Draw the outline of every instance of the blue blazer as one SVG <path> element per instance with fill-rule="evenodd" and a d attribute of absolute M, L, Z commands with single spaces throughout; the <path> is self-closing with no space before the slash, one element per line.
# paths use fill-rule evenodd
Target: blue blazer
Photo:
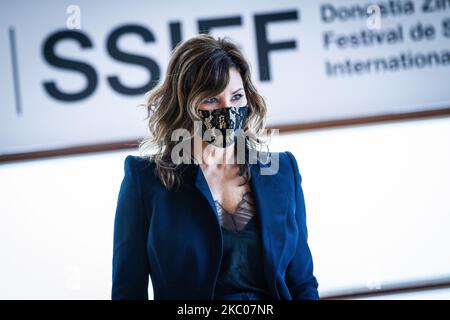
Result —
<path fill-rule="evenodd" d="M 183 179 L 183 188 L 178 191 L 167 191 L 154 174 L 155 164 L 139 156 L 127 155 L 124 165 L 124 175 L 118 196 L 114 225 L 111 299 L 148 299 L 149 274 L 153 285 L 154 299 L 199 299 L 204 300 L 213 299 L 215 285 L 220 268 L 222 248 L 222 238 L 218 215 L 210 189 L 200 167 L 195 164 L 184 164 Z M 272 175 L 262 174 L 262 170 L 270 170 L 272 161 L 265 163 L 258 159 L 256 164 L 251 164 L 251 177 L 250 182 L 257 211 L 260 216 L 264 257 L 262 264 L 270 291 L 275 300 L 310 299 L 318 299 L 318 283 L 313 273 L 313 260 L 307 241 L 307 228 L 304 196 L 301 185 L 302 178 L 299 171 L 297 161 L 289 151 L 270 154 L 278 157 L 278 170 Z"/>

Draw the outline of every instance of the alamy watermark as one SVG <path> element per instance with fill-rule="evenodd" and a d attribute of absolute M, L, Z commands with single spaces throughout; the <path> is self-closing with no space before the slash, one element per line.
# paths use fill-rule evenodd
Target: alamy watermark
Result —
<path fill-rule="evenodd" d="M 368 17 L 366 21 L 366 25 L 369 30 L 380 30 L 381 28 L 381 10 L 379 6 L 374 4 L 367 6 L 367 12 L 370 16 Z"/>
<path fill-rule="evenodd" d="M 66 9 L 66 13 L 70 15 L 66 18 L 66 27 L 71 30 L 76 30 L 81 29 L 81 10 L 80 6 L 76 5 L 68 5 Z"/>

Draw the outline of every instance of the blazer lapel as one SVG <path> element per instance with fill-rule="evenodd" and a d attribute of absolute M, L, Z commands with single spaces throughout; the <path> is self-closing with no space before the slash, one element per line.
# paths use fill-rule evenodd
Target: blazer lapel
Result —
<path fill-rule="evenodd" d="M 273 288 L 273 294 L 279 299 L 276 283 L 275 282 L 281 259 L 284 253 L 286 238 L 286 217 L 288 190 L 288 182 L 281 180 L 279 175 L 270 168 L 271 162 L 264 164 L 258 158 L 257 164 L 251 167 L 252 177 L 250 181 L 256 204 L 257 212 L 260 216 L 261 226 L 261 233 L 264 255 L 264 266 L 268 268 L 265 273 L 269 286 Z M 269 171 L 273 174 L 263 174 L 263 170 Z"/>
<path fill-rule="evenodd" d="M 200 165 L 194 165 L 196 169 L 195 178 L 195 183 L 194 181 L 195 186 L 203 195 L 207 200 L 212 208 L 217 218 L 218 223 L 219 222 L 219 218 L 217 210 L 214 201 L 213 196 L 210 189 L 206 179 L 204 176 L 203 172 L 200 167 Z"/>

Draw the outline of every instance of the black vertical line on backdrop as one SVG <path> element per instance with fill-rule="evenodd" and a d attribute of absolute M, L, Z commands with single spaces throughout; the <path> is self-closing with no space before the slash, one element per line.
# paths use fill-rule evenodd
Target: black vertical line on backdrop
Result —
<path fill-rule="evenodd" d="M 21 100 L 20 91 L 20 85 L 18 68 L 17 51 L 16 44 L 15 31 L 13 27 L 9 27 L 9 38 L 11 54 L 11 58 L 13 75 L 13 80 L 15 100 L 16 112 L 19 114 L 23 113 L 22 112 Z"/>
<path fill-rule="evenodd" d="M 169 24 L 171 39 L 171 50 L 174 50 L 178 43 L 182 41 L 181 30 L 181 26 L 180 22 L 172 22 Z"/>

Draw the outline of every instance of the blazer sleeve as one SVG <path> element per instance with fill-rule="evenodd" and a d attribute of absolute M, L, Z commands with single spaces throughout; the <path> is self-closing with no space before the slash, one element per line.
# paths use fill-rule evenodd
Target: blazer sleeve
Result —
<path fill-rule="evenodd" d="M 286 270 L 286 282 L 291 292 L 292 298 L 295 300 L 315 300 L 319 299 L 318 290 L 318 283 L 316 278 L 313 274 L 313 261 L 310 249 L 308 243 L 308 234 L 306 220 L 305 200 L 301 184 L 302 179 L 295 156 L 291 152 L 286 151 L 291 163 L 295 180 L 295 216 L 298 229 L 298 236 L 296 249 L 294 257 L 290 262 Z"/>
<path fill-rule="evenodd" d="M 124 167 L 124 176 L 120 188 L 118 196 L 114 222 L 113 250 L 112 269 L 112 282 L 111 299 L 114 300 L 134 300 L 143 299 L 148 300 L 149 266 L 146 249 L 148 226 L 147 220 L 140 190 L 139 181 L 135 171 L 136 168 L 134 156 L 128 155 L 125 160 Z"/>

